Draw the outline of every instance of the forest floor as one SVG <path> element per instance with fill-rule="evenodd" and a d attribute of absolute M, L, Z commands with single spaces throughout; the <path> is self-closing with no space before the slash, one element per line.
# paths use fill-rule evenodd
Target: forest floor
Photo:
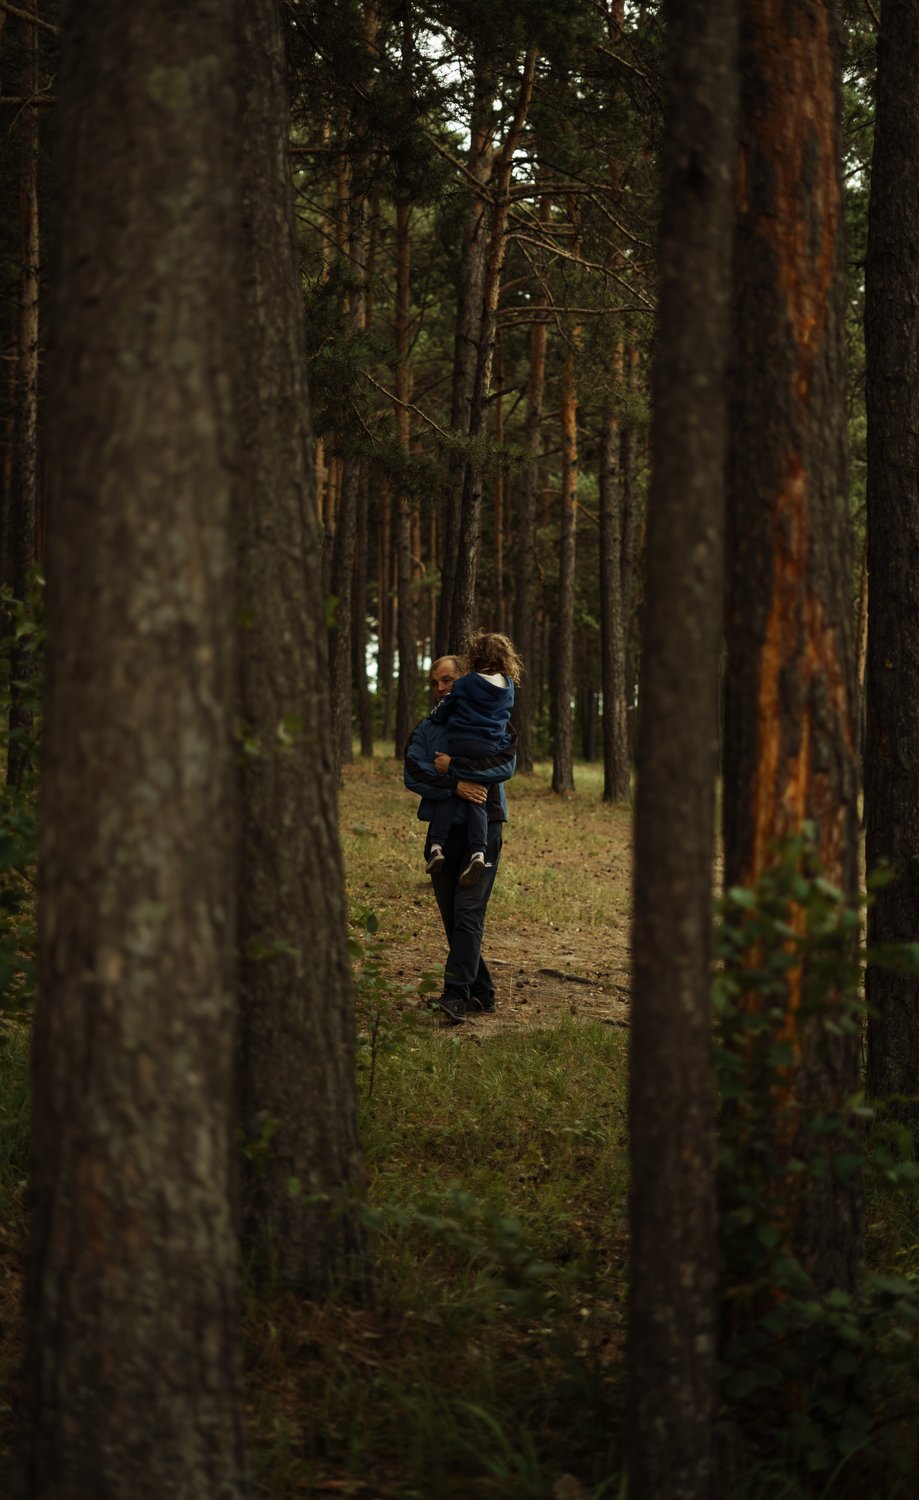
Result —
<path fill-rule="evenodd" d="M 472 1018 L 456 1034 L 479 1037 L 557 1023 L 568 1016 L 623 1027 L 628 1021 L 631 818 L 628 808 L 601 803 L 602 767 L 578 766 L 576 795 L 560 798 L 550 790 L 550 766 L 540 763 L 532 775 L 517 777 L 508 787 L 509 815 L 499 871 L 489 907 L 483 950 L 496 984 L 496 1014 Z M 417 820 L 417 798 L 403 789 L 401 761 L 380 757 L 346 766 L 341 797 L 341 824 L 352 913 L 372 912 L 379 922 L 383 972 L 411 998 L 415 982 L 427 977 L 429 988 L 441 973 L 447 949 L 429 878 L 423 872 L 424 825 Z"/>
<path fill-rule="evenodd" d="M 253 1484 L 256 1500 L 296 1500 L 333 1494 L 365 1500 L 606 1500 L 624 1493 L 625 1318 L 628 1253 L 627 1093 L 631 815 L 627 807 L 602 804 L 602 769 L 578 764 L 574 797 L 555 797 L 546 764 L 512 782 L 501 865 L 488 913 L 485 952 L 497 983 L 496 1013 L 450 1027 L 429 1011 L 427 997 L 439 990 L 446 945 L 422 856 L 424 832 L 398 762 L 380 748 L 374 759 L 346 767 L 339 805 L 357 992 L 357 1097 L 369 1196 L 364 1208 L 376 1287 L 375 1300 L 362 1307 L 244 1289 L 242 1338 Z M 872 1494 L 895 1500 L 914 1495 L 919 1454 L 898 1413 L 919 1401 L 919 1364 L 895 1365 L 894 1393 L 868 1408 L 879 1433 L 837 1464 L 841 1418 L 820 1404 L 829 1388 L 820 1373 L 840 1354 L 877 1373 L 895 1350 L 912 1349 L 912 1332 L 854 1310 L 845 1296 L 845 1348 L 809 1341 L 791 1369 L 795 1422 L 770 1383 L 754 1420 L 723 1384 L 720 1424 L 725 1500 L 846 1500 Z M 29 1063 L 26 1027 L 0 1032 L 0 1494 L 13 1475 L 20 1354 Z M 918 1278 L 919 1205 L 879 1178 L 864 1205 L 868 1265 L 885 1275 L 888 1300 Z"/>

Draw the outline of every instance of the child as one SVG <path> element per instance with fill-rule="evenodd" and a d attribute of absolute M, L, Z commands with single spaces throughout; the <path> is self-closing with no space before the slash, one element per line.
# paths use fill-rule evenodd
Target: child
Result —
<path fill-rule="evenodd" d="M 493 756 L 508 747 L 508 723 L 514 700 L 514 685 L 520 682 L 521 663 L 510 640 L 502 634 L 479 632 L 471 641 L 468 654 L 469 671 L 454 682 L 451 692 L 434 707 L 431 718 L 447 725 L 449 755 L 473 759 Z M 459 886 L 477 886 L 488 866 L 485 861 L 487 842 L 487 813 L 484 805 L 466 802 L 469 858 L 459 877 Z M 446 863 L 443 848 L 453 820 L 455 804 L 451 799 L 437 804 L 430 826 L 429 841 L 430 855 L 425 868 L 432 875 Z M 464 778 L 474 780 L 475 774 L 464 771 Z"/>

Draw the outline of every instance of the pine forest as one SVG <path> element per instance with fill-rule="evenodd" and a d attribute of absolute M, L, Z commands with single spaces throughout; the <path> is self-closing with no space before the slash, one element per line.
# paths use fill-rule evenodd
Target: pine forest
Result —
<path fill-rule="evenodd" d="M 898 0 L 0 0 L 0 1490 L 17 1500 L 276 1500 L 334 1495 L 386 1500 L 898 1500 L 919 1481 L 919 311 L 919 4 Z"/>

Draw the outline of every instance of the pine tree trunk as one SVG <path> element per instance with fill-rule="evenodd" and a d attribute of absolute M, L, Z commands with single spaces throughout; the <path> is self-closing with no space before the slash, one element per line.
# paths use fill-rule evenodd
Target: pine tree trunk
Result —
<path fill-rule="evenodd" d="M 600 600 L 603 752 L 604 764 L 603 802 L 627 802 L 631 798 L 625 685 L 625 651 L 621 589 L 621 518 L 618 465 L 620 448 L 619 423 L 612 409 L 607 409 L 603 416 L 599 478 L 600 564 Z"/>
<path fill-rule="evenodd" d="M 639 515 L 637 500 L 637 469 L 636 436 L 634 423 L 630 420 L 623 425 L 620 443 L 621 527 L 621 586 L 625 671 L 625 686 L 629 760 L 634 762 L 637 722 L 635 707 L 637 694 L 639 641 L 636 600 L 640 572 Z M 638 345 L 632 341 L 627 347 L 627 383 L 630 394 L 637 392 L 640 378 Z"/>
<path fill-rule="evenodd" d="M 242 1225 L 247 1258 L 258 1275 L 318 1298 L 335 1282 L 362 1288 L 363 1236 L 357 1218 L 311 1196 L 360 1190 L 364 1180 L 356 1117 L 353 1016 L 343 869 L 337 831 L 334 750 L 330 742 L 324 614 L 319 588 L 320 540 L 315 517 L 305 345 L 287 141 L 288 111 L 281 13 L 274 0 L 247 0 L 241 19 L 241 56 L 246 60 L 243 120 L 243 266 L 245 291 L 241 319 L 244 368 L 241 384 L 242 480 L 236 512 L 238 615 L 246 624 L 239 634 L 239 719 L 250 753 L 240 756 L 239 978 L 242 1010 L 240 1061 L 241 1126 L 246 1147 Z"/>
<path fill-rule="evenodd" d="M 330 634 L 329 664 L 333 746 L 338 769 L 352 760 L 352 689 L 353 685 L 352 600 L 360 493 L 362 482 L 362 460 L 357 454 L 349 453 L 342 458 L 340 488 L 331 566 L 331 590 L 336 602 Z M 347 299 L 347 321 L 351 338 L 359 340 L 367 327 L 367 264 L 369 252 L 369 238 L 366 228 L 367 204 L 365 197 L 357 192 L 344 207 L 347 212 L 346 258 L 352 283 Z M 345 175 L 348 188 L 353 189 L 353 174 L 350 165 Z"/>
<path fill-rule="evenodd" d="M 237 39 L 233 6 L 82 0 L 65 13 L 57 91 L 61 235 L 54 342 L 48 373 L 49 554 L 31 1200 L 33 1210 L 23 1407 L 27 1429 L 27 1494 L 57 1500 L 232 1499 L 243 1494 L 243 1424 L 236 1328 L 237 1251 L 230 1198 L 237 1149 L 232 1106 L 237 1007 L 234 994 L 233 581 L 231 511 L 237 425 L 232 400 L 239 279 Z"/>
<path fill-rule="evenodd" d="M 876 893 L 869 911 L 869 939 L 873 944 L 915 942 L 919 931 L 919 892 L 915 874 L 919 832 L 919 587 L 914 564 L 919 537 L 919 445 L 915 417 L 919 363 L 919 310 L 916 303 L 914 247 L 919 218 L 919 102 L 916 95 L 916 69 L 919 62 L 919 13 L 902 0 L 884 0 L 878 44 L 877 103 L 871 182 L 865 313 L 868 437 L 868 637 L 865 769 L 866 863 L 870 872 L 887 860 L 896 877 Z M 899 1096 L 891 1107 L 899 1118 L 919 1126 L 919 982 L 915 976 L 871 966 L 868 972 L 868 1090 L 875 1099 Z"/>
<path fill-rule="evenodd" d="M 373 721 L 373 707 L 367 672 L 367 641 L 369 541 L 369 479 L 362 471 L 359 498 L 352 607 L 353 678 L 356 686 L 361 757 L 372 758 L 374 750 Z"/>
<path fill-rule="evenodd" d="M 410 497 L 404 490 L 398 497 L 396 521 L 397 614 L 396 619 L 396 643 L 399 660 L 394 755 L 401 760 L 409 736 L 416 722 L 416 616 L 413 588 L 412 533 L 412 510 Z M 397 219 L 396 375 L 396 424 L 401 450 L 407 461 L 410 453 L 410 429 L 408 405 L 411 391 L 411 374 L 408 366 L 410 325 L 410 239 L 409 235 L 410 209 L 407 199 L 400 199 L 396 205 Z"/>
<path fill-rule="evenodd" d="M 494 94 L 494 82 L 489 71 L 476 65 L 471 136 L 466 177 L 472 188 L 472 201 L 465 227 L 457 283 L 457 303 L 451 395 L 451 425 L 453 432 L 466 437 L 470 431 L 470 420 L 488 244 L 487 185 L 492 173 L 495 151 L 490 132 L 490 117 Z M 461 501 L 465 464 L 461 457 L 452 458 L 442 528 L 441 585 L 437 619 L 435 656 L 452 651 L 454 594 L 460 544 Z"/>
<path fill-rule="evenodd" d="M 710 997 L 715 765 L 722 559 L 731 229 L 731 178 L 735 141 L 735 9 L 732 0 L 667 0 L 667 105 L 662 161 L 659 305 L 653 376 L 652 476 L 648 523 L 647 611 L 642 673 L 635 831 L 632 1033 L 630 1077 L 631 1203 L 628 1453 L 629 1500 L 710 1500 L 716 1487 L 715 1416 L 717 1254 Z"/>
<path fill-rule="evenodd" d="M 20 150 L 19 196 L 21 261 L 19 291 L 18 347 L 15 435 L 10 516 L 11 585 L 14 599 L 25 600 L 29 592 L 31 570 L 36 560 L 38 507 L 39 277 L 40 252 L 38 186 L 39 146 L 38 107 L 24 105 L 19 112 L 17 132 Z M 7 783 L 18 787 L 33 753 L 33 656 L 28 639 L 14 641 L 10 659 L 10 696 Z M 22 96 L 29 99 L 37 90 L 38 32 L 28 21 L 21 21 Z M 36 0 L 29 0 L 25 8 L 34 11 Z"/>
<path fill-rule="evenodd" d="M 536 668 L 536 637 L 534 627 L 534 603 L 536 576 L 536 511 L 540 485 L 541 423 L 546 366 L 547 324 L 541 313 L 548 304 L 547 294 L 541 287 L 534 299 L 534 321 L 531 331 L 523 448 L 525 454 L 517 519 L 514 621 L 514 641 L 524 663 L 525 675 L 515 697 L 514 723 L 518 733 L 517 771 L 533 772 L 532 721 L 539 677 Z M 551 197 L 543 192 L 540 201 L 540 223 L 547 226 L 551 219 Z"/>
<path fill-rule="evenodd" d="M 493 479 L 493 500 L 492 521 L 494 582 L 493 587 L 492 629 L 502 633 L 506 631 L 505 610 L 504 514 L 508 488 L 506 464 L 503 455 L 505 437 L 504 426 L 504 377 L 500 333 L 496 330 L 494 368 L 494 438 L 497 451 Z"/>
<path fill-rule="evenodd" d="M 554 642 L 553 694 L 553 763 L 552 790 L 559 794 L 574 792 L 571 703 L 573 688 L 573 653 L 574 631 L 577 496 L 579 466 L 577 428 L 576 340 L 573 334 L 563 370 L 561 403 L 562 479 L 558 595 Z"/>
<path fill-rule="evenodd" d="M 726 885 L 750 885 L 772 861 L 774 844 L 812 824 L 824 874 L 851 898 L 856 895 L 856 764 L 851 593 L 852 562 L 846 505 L 843 206 L 838 155 L 837 42 L 833 4 L 823 0 L 777 7 L 774 0 L 748 0 L 741 40 L 741 143 L 736 241 L 725 688 L 724 819 Z M 858 1038 L 832 1037 L 820 1023 L 801 1019 L 799 974 L 790 978 L 783 1033 L 798 1059 L 788 1074 L 789 1097 L 803 1104 L 842 1110 L 858 1083 Z M 821 1284 L 854 1285 L 858 1214 L 855 1188 L 829 1173 L 820 1199 L 789 1205 L 795 1251 Z"/>
<path fill-rule="evenodd" d="M 338 512 L 332 554 L 330 588 L 335 601 L 333 621 L 329 634 L 329 681 L 331 720 L 330 737 L 338 776 L 342 765 L 352 761 L 352 596 L 357 536 L 357 518 L 361 480 L 361 462 L 354 454 L 342 459 Z"/>
<path fill-rule="evenodd" d="M 393 696 L 394 640 L 392 523 L 392 508 L 389 487 L 384 481 L 380 488 L 377 534 L 378 538 L 377 575 L 378 621 L 377 689 L 382 698 L 383 712 L 381 733 L 385 741 L 393 736 Z"/>
<path fill-rule="evenodd" d="M 483 431 L 486 400 L 491 378 L 502 270 L 506 250 L 510 184 L 514 158 L 520 139 L 532 96 L 538 53 L 532 48 L 526 53 L 514 115 L 495 163 L 486 265 L 482 288 L 482 301 L 476 341 L 475 370 L 469 406 L 469 435 L 476 438 Z M 476 594 L 478 559 L 481 535 L 482 474 L 480 464 L 469 457 L 465 467 L 460 514 L 458 552 L 456 561 L 449 650 L 463 651 L 476 626 Z"/>

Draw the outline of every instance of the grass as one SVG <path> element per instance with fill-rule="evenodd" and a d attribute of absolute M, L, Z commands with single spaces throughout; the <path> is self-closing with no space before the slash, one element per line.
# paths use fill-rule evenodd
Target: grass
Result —
<path fill-rule="evenodd" d="M 510 816 L 500 874 L 488 913 L 493 924 L 510 923 L 544 931 L 586 932 L 596 937 L 614 930 L 623 931 L 628 918 L 631 821 L 628 808 L 602 802 L 602 769 L 594 765 L 576 766 L 577 795 L 570 800 L 551 793 L 551 767 L 540 762 L 531 776 L 516 778 L 509 794 Z M 380 755 L 371 762 L 357 760 L 345 769 L 341 827 L 351 908 L 370 905 L 384 918 L 387 932 L 398 940 L 412 935 L 420 907 L 427 922 L 431 895 L 421 872 L 424 827 L 415 816 L 418 800 L 403 787 L 401 762 Z"/>
<path fill-rule="evenodd" d="M 621 1036 L 601 1027 L 566 1024 L 550 1032 L 496 1038 L 480 1048 L 459 1045 L 442 1032 L 409 1033 L 404 1045 L 382 1058 L 373 1099 L 363 1101 L 363 1130 L 375 1230 L 378 1300 L 374 1310 L 346 1314 L 285 1302 L 271 1310 L 252 1306 L 249 1327 L 264 1398 L 259 1417 L 262 1488 L 270 1496 L 353 1477 L 375 1495 L 552 1497 L 559 1474 L 570 1474 L 578 1495 L 594 1495 L 619 1470 L 615 1450 L 624 1288 L 624 1110 Z M 305 1343 L 313 1352 L 290 1386 L 290 1356 Z M 303 1423 L 303 1413 L 319 1409 L 322 1420 Z"/>

